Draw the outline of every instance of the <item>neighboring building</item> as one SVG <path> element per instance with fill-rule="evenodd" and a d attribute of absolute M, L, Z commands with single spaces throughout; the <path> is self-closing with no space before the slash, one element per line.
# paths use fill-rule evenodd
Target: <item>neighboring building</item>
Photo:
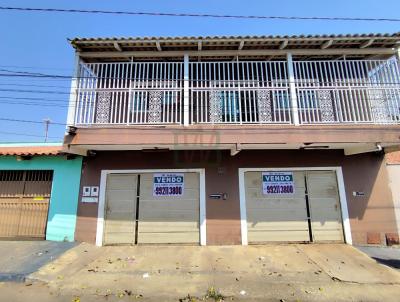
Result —
<path fill-rule="evenodd" d="M 0 238 L 10 240 L 33 239 L 42 239 L 58 241 L 74 241 L 76 218 L 82 161 L 82 156 L 68 155 L 62 152 L 62 144 L 27 144 L 0 144 Z"/>
<path fill-rule="evenodd" d="M 107 244 L 164 243 L 225 244 L 249 244 L 270 242 L 343 242 L 359 244 L 374 243 L 384 244 L 387 237 L 397 233 L 394 205 L 383 153 L 397 150 L 400 145 L 400 96 L 399 53 L 400 33 L 394 34 L 300 36 L 93 38 L 77 38 L 70 41 L 76 51 L 76 77 L 72 83 L 68 118 L 69 132 L 64 141 L 66 151 L 84 156 L 76 233 L 77 240 Z"/>
<path fill-rule="evenodd" d="M 400 152 L 393 152 L 386 155 L 386 163 L 389 176 L 389 181 L 390 187 L 392 192 L 396 218 L 397 222 L 398 233 L 393 235 L 393 241 L 398 243 L 399 239 L 400 231 Z"/>

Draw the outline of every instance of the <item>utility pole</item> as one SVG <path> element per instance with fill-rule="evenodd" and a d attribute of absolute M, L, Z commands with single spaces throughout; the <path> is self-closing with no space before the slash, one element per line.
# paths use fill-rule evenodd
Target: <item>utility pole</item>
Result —
<path fill-rule="evenodd" d="M 47 118 L 43 120 L 45 124 L 45 138 L 44 142 L 47 142 L 48 136 L 49 125 L 51 121 L 49 118 Z"/>

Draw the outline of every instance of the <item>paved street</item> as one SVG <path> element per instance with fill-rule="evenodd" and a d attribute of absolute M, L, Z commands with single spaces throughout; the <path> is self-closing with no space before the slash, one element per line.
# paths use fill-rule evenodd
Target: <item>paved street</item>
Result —
<path fill-rule="evenodd" d="M 378 263 L 353 247 L 345 245 L 293 245 L 237 246 L 209 246 L 205 247 L 189 246 L 123 246 L 98 248 L 88 244 L 81 244 L 69 250 L 56 260 L 46 265 L 28 277 L 25 283 L 0 283 L 1 301 L 26 301 L 29 296 L 29 301 L 135 301 L 197 301 L 193 297 L 200 299 L 210 298 L 206 301 L 216 301 L 222 297 L 226 300 L 268 301 L 397 301 L 400 290 L 400 272 Z"/>
<path fill-rule="evenodd" d="M 357 248 L 378 262 L 393 268 L 400 270 L 400 249 L 399 247 L 395 247 L 363 246 L 358 246 Z"/>

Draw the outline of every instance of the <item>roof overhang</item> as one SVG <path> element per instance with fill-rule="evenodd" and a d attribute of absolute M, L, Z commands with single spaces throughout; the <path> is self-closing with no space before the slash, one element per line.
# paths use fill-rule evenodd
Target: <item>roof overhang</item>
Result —
<path fill-rule="evenodd" d="M 393 55 L 400 46 L 400 33 L 392 34 L 335 35 L 279 36 L 232 36 L 178 37 L 144 37 L 76 38 L 68 40 L 79 53 L 80 57 L 88 61 L 103 61 L 107 59 L 111 61 L 124 60 L 159 60 L 163 59 L 174 60 L 182 60 L 183 54 L 187 53 L 192 57 L 199 58 L 203 57 L 219 59 L 235 57 L 258 59 L 279 59 L 283 57 L 289 52 L 298 57 L 334 59 L 344 55 L 350 58 L 363 59 L 373 57 L 387 57 Z"/>

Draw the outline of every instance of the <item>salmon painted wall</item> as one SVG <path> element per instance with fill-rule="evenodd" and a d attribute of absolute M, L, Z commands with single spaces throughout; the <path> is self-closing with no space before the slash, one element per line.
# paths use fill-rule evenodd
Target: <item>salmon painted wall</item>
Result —
<path fill-rule="evenodd" d="M 383 239 L 385 233 L 397 232 L 392 195 L 388 182 L 388 177 L 382 154 L 371 153 L 351 156 L 344 156 L 343 151 L 313 150 L 255 150 L 253 151 L 242 151 L 232 157 L 228 151 L 192 151 L 160 152 L 122 151 L 99 152 L 93 157 L 86 157 L 83 164 L 81 190 L 83 186 L 99 186 L 101 170 L 126 169 L 167 169 L 190 168 L 205 168 L 206 182 L 206 208 L 207 230 L 207 244 L 241 244 L 238 168 L 318 167 L 341 166 L 343 171 L 353 242 L 357 244 L 367 243 L 367 237 L 369 233 L 378 233 Z M 94 243 L 96 234 L 97 204 L 89 204 L 79 203 L 76 233 L 76 240 Z M 211 199 L 207 197 L 213 193 L 227 193 L 227 200 Z M 364 196 L 353 196 L 353 192 L 363 192 Z"/>
<path fill-rule="evenodd" d="M 46 240 L 61 241 L 74 241 L 75 228 L 76 224 L 76 216 L 78 204 L 78 194 L 80 185 L 80 181 L 82 161 L 82 157 L 79 156 L 73 159 L 67 159 L 62 156 L 35 156 L 28 160 L 18 161 L 15 156 L 0 156 L 0 170 L 53 170 L 53 179 L 46 232 Z"/>

